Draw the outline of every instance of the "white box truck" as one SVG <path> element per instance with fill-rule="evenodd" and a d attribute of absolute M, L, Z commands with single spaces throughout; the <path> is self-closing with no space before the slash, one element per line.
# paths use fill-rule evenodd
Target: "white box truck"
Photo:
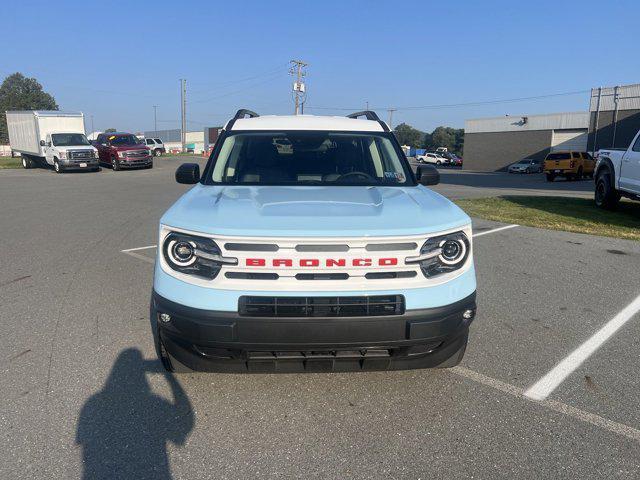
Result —
<path fill-rule="evenodd" d="M 84 120 L 83 114 L 78 112 L 42 111 L 6 111 L 8 132 L 12 153 L 21 153 L 23 168 L 32 168 L 38 164 L 47 164 L 53 166 L 56 172 L 61 173 L 68 170 L 99 170 L 99 161 L 96 148 L 91 145 L 85 135 Z"/>

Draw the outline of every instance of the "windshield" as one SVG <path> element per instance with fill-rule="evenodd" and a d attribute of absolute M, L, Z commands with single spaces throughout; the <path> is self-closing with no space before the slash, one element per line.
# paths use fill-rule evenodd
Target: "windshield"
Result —
<path fill-rule="evenodd" d="M 111 145 L 136 145 L 142 143 L 139 139 L 133 135 L 120 135 L 116 136 L 109 136 L 108 139 Z"/>
<path fill-rule="evenodd" d="M 216 184 L 261 185 L 307 185 L 410 186 L 416 185 L 405 160 L 387 134 L 365 133 L 303 132 L 294 131 L 272 133 L 262 132 L 238 133 L 227 136 L 219 149 L 209 176 L 203 183 Z"/>
<path fill-rule="evenodd" d="M 529 160 L 524 160 L 517 162 L 516 165 L 528 165 L 532 162 Z"/>
<path fill-rule="evenodd" d="M 51 135 L 53 145 L 58 146 L 66 146 L 91 145 L 84 134 L 74 133 L 66 133 L 64 134 L 53 134 Z"/>

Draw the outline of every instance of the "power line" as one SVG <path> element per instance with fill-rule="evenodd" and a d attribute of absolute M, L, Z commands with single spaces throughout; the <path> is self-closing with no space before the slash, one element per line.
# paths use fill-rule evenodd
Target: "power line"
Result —
<path fill-rule="evenodd" d="M 202 100 L 197 100 L 188 103 L 193 104 L 202 104 L 211 102 L 211 101 L 226 97 L 240 93 L 244 92 L 257 86 L 268 83 L 276 79 L 281 76 L 285 72 L 277 72 L 276 74 L 265 80 L 260 82 L 251 84 L 239 89 L 219 95 Z"/>
<path fill-rule="evenodd" d="M 279 73 L 283 71 L 285 67 L 289 65 L 288 63 L 284 64 L 281 64 L 277 67 L 252 76 L 246 77 L 240 79 L 227 81 L 219 83 L 209 84 L 216 87 L 215 88 L 203 89 L 190 92 L 193 94 L 198 94 L 212 91 L 220 87 L 222 87 L 256 79 L 272 75 L 275 73 Z"/>
<path fill-rule="evenodd" d="M 439 104 L 416 106 L 394 107 L 394 110 L 402 111 L 452 108 L 470 106 L 476 106 L 506 103 L 513 103 L 523 101 L 537 100 L 562 96 L 567 96 L 588 93 L 592 90 L 583 90 L 550 94 L 525 97 L 479 101 L 458 103 L 446 104 Z M 336 110 L 353 111 L 362 107 L 336 107 L 314 106 L 308 106 L 309 109 L 324 110 Z M 392 107 L 372 107 L 370 108 L 384 109 L 388 110 Z"/>

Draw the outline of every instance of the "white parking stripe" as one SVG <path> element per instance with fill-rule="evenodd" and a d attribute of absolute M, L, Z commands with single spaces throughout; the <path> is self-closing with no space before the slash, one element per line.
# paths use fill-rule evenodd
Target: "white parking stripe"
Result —
<path fill-rule="evenodd" d="M 520 225 L 514 224 L 513 225 L 509 225 L 500 227 L 486 231 L 479 232 L 472 235 L 473 237 L 477 237 L 497 232 L 517 227 Z"/>
<path fill-rule="evenodd" d="M 544 400 L 570 375 L 601 346 L 640 311 L 640 295 L 592 336 L 559 363 L 550 371 L 524 393 L 529 398 L 536 400 Z"/>
<path fill-rule="evenodd" d="M 121 252 L 125 252 L 124 253 L 147 249 L 156 248 L 157 245 L 148 245 L 150 246 L 138 247 L 129 249 L 121 250 Z"/>
<path fill-rule="evenodd" d="M 534 403 L 550 410 L 560 413 L 628 438 L 635 441 L 640 442 L 640 431 L 630 426 L 609 420 L 596 414 L 590 413 L 560 402 L 552 400 L 541 400 Z M 534 402 L 532 398 L 527 396 L 523 389 L 490 377 L 461 366 L 457 366 L 448 371 L 465 378 L 492 388 L 515 397 Z"/>
<path fill-rule="evenodd" d="M 139 254 L 132 251 L 124 251 L 124 250 L 121 252 L 131 256 L 144 261 L 148 263 L 154 264 L 156 259 L 148 257 L 144 255 Z"/>

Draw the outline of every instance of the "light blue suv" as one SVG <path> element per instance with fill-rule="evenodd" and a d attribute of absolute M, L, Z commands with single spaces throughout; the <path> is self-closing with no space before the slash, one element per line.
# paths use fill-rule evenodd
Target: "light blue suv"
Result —
<path fill-rule="evenodd" d="M 422 164 L 414 175 L 394 135 L 373 111 L 360 112 L 344 117 L 292 116 L 262 116 L 240 109 L 225 127 L 202 173 L 197 164 L 184 164 L 176 171 L 177 182 L 195 185 L 161 217 L 151 305 L 151 324 L 159 357 L 169 371 L 195 370 L 229 372 L 356 371 L 455 366 L 464 356 L 470 324 L 476 313 L 476 282 L 472 251 L 471 220 L 460 208 L 425 186 L 438 184 L 439 174 L 433 166 Z"/>

